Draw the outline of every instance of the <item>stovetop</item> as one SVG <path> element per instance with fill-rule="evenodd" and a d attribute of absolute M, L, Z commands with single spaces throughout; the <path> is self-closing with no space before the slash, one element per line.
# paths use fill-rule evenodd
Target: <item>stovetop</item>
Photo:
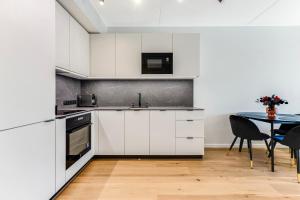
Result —
<path fill-rule="evenodd" d="M 56 115 L 66 115 L 78 113 L 85 111 L 86 110 L 57 110 Z"/>

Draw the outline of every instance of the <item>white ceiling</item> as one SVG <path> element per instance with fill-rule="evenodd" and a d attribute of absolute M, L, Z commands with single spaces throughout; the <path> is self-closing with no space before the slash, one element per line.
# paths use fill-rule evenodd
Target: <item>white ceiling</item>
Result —
<path fill-rule="evenodd" d="M 105 3 L 102 7 L 99 3 L 99 0 L 90 0 L 96 8 L 99 14 L 107 27 L 190 27 L 213 26 L 283 26 L 300 25 L 300 0 L 224 0 L 221 4 L 216 0 L 181 0 L 181 2 L 178 0 L 105 0 Z"/>

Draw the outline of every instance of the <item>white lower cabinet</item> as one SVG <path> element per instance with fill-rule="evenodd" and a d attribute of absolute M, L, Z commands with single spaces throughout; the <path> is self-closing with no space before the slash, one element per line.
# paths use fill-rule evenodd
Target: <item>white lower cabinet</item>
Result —
<path fill-rule="evenodd" d="M 175 111 L 150 111 L 150 155 L 175 155 Z"/>
<path fill-rule="evenodd" d="M 146 110 L 128 110 L 126 111 L 99 111 L 98 114 L 99 119 L 98 150 L 97 155 L 204 155 L 204 115 L 203 111 L 189 111 L 155 110 L 148 111 Z"/>
<path fill-rule="evenodd" d="M 52 122 L 44 122 L 9 130 L 0 132 L 0 151 L 2 152 L 0 168 L 0 186 L 1 190 L 0 195 L 0 199 L 19 199 L 42 200 L 48 200 L 55 192 L 55 124 L 53 120 Z"/>
<path fill-rule="evenodd" d="M 204 155 L 204 138 L 199 138 L 188 137 L 184 138 L 176 138 L 176 155 Z"/>
<path fill-rule="evenodd" d="M 204 155 L 204 111 L 200 111 L 199 110 L 195 111 L 176 111 L 176 155 Z"/>
<path fill-rule="evenodd" d="M 176 137 L 204 137 L 204 121 L 202 120 L 188 120 L 184 121 L 176 121 Z"/>
<path fill-rule="evenodd" d="M 125 111 L 125 154 L 128 155 L 149 155 L 149 111 Z"/>
<path fill-rule="evenodd" d="M 101 111 L 98 113 L 99 121 L 99 140 L 98 138 L 99 146 L 99 155 L 124 155 L 124 138 L 124 111 Z"/>

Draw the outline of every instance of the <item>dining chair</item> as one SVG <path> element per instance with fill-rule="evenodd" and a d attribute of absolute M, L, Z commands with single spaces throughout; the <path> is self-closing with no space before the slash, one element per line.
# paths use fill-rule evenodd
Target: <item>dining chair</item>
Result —
<path fill-rule="evenodd" d="M 279 128 L 278 129 L 274 129 L 274 133 L 277 135 L 286 135 L 287 132 L 299 125 L 300 124 L 281 124 Z M 295 159 L 294 150 L 292 149 L 290 149 L 291 165 L 292 166 L 296 165 L 295 164 Z M 275 148 L 277 143 L 275 140 L 274 147 Z M 300 114 L 296 114 L 296 115 L 300 115 Z M 269 147 L 271 144 L 270 142 Z M 269 156 L 270 158 L 270 153 Z"/>
<path fill-rule="evenodd" d="M 293 128 L 284 135 L 275 135 L 273 139 L 277 142 L 283 145 L 287 146 L 292 149 L 293 149 L 297 162 L 297 179 L 299 184 L 300 182 L 300 161 L 299 157 L 300 145 L 300 125 L 294 128 Z"/>
<path fill-rule="evenodd" d="M 261 133 L 257 126 L 256 127 L 255 123 L 246 118 L 234 115 L 231 115 L 229 118 L 233 134 L 235 135 L 235 138 L 233 142 L 230 147 L 229 151 L 231 150 L 237 138 L 239 138 L 247 140 L 248 148 L 250 159 L 250 167 L 253 168 L 252 149 L 252 141 L 260 140 L 265 142 L 268 151 L 270 151 L 269 145 L 267 141 L 270 137 L 270 136 L 264 133 Z"/>

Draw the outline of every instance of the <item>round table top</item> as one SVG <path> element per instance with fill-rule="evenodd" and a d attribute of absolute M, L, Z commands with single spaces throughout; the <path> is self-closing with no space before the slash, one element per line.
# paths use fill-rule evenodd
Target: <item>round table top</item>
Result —
<path fill-rule="evenodd" d="M 240 112 L 236 115 L 250 119 L 267 122 L 270 123 L 281 123 L 296 124 L 300 123 L 300 115 L 290 114 L 277 114 L 276 118 L 274 119 L 269 119 L 266 113 L 264 112 Z"/>

